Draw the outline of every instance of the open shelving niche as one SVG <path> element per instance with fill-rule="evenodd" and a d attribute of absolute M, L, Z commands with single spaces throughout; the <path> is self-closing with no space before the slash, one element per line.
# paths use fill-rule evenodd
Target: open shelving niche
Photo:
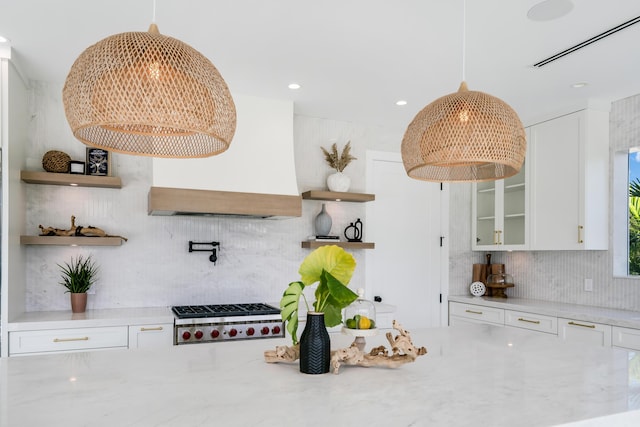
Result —
<path fill-rule="evenodd" d="M 109 188 L 122 189 L 122 183 L 120 177 L 83 175 L 66 173 L 59 173 L 36 171 L 21 171 L 21 180 L 26 183 L 31 184 L 88 187 Z M 123 243 L 121 237 L 98 237 L 76 236 L 40 236 L 22 235 L 19 242 L 23 245 L 49 245 L 72 246 L 119 246 Z"/>
<path fill-rule="evenodd" d="M 375 199 L 375 194 L 343 192 L 337 192 L 318 190 L 311 190 L 302 193 L 302 199 L 307 200 L 333 201 L 340 202 L 349 202 L 362 203 L 376 200 Z M 319 241 L 308 240 L 308 241 L 301 241 L 301 248 L 312 249 L 327 245 L 334 245 L 348 249 L 375 249 L 375 243 L 371 242 Z"/>

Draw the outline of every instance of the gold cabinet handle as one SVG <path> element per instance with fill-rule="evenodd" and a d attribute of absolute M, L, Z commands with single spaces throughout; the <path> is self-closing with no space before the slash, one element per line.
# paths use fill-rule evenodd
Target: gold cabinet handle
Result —
<path fill-rule="evenodd" d="M 467 310 L 469 309 L 465 310 L 465 312 L 475 314 L 481 315 L 484 313 L 480 311 Z"/>
<path fill-rule="evenodd" d="M 526 322 L 536 324 L 540 324 L 540 321 L 535 320 L 531 320 L 523 318 L 518 318 L 518 321 Z"/>
<path fill-rule="evenodd" d="M 590 325 L 578 323 L 571 321 L 567 323 L 570 325 L 583 327 L 595 329 L 596 326 L 594 325 Z"/>
<path fill-rule="evenodd" d="M 502 244 L 501 239 L 501 235 L 502 231 L 500 230 L 494 230 L 494 245 L 500 245 Z"/>
<path fill-rule="evenodd" d="M 89 337 L 84 336 L 86 337 L 70 338 L 55 338 L 54 337 L 53 342 L 59 343 L 57 342 L 62 342 L 81 341 L 88 341 L 89 339 Z"/>
<path fill-rule="evenodd" d="M 584 227 L 582 225 L 578 225 L 578 243 L 580 244 L 584 242 L 582 236 L 582 232 Z"/>
<path fill-rule="evenodd" d="M 162 331 L 163 329 L 163 327 L 161 326 L 157 327 L 150 327 L 152 328 L 142 327 L 141 326 L 140 331 L 144 332 L 147 331 Z"/>

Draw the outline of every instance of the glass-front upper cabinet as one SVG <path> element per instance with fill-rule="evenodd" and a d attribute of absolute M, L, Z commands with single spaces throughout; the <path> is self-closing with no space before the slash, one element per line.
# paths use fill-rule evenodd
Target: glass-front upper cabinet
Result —
<path fill-rule="evenodd" d="M 526 160 L 518 174 L 503 180 L 474 183 L 472 197 L 472 249 L 486 251 L 519 250 L 527 249 L 528 239 L 528 212 L 527 167 Z"/>

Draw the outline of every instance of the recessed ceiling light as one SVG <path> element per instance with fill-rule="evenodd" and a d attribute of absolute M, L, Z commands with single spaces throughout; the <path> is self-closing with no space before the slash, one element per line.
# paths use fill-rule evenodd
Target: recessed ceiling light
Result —
<path fill-rule="evenodd" d="M 575 88 L 582 88 L 588 85 L 588 83 L 586 82 L 579 82 L 572 84 L 572 87 Z"/>
<path fill-rule="evenodd" d="M 297 83 L 290 83 L 288 86 L 289 89 L 296 90 L 301 88 L 301 85 Z"/>
<path fill-rule="evenodd" d="M 528 18 L 534 21 L 548 21 L 559 18 L 569 13 L 573 8 L 573 3 L 569 0 L 546 0 L 537 4 L 530 8 L 527 14 Z"/>
<path fill-rule="evenodd" d="M 394 103 L 398 106 L 403 106 L 407 105 L 407 101 L 403 100 L 399 100 Z"/>

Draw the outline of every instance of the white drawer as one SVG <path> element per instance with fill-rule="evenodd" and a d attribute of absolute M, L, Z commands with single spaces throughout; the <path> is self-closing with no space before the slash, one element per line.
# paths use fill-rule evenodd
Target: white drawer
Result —
<path fill-rule="evenodd" d="M 114 327 L 101 327 L 46 330 L 9 332 L 9 355 L 36 353 L 76 351 L 105 348 L 121 347 L 126 348 L 128 344 L 128 326 L 116 326 Z"/>
<path fill-rule="evenodd" d="M 602 324 L 586 321 L 572 319 L 558 318 L 558 336 L 563 340 L 572 343 L 585 343 L 607 347 L 611 347 L 612 343 L 612 329 L 611 325 Z"/>
<path fill-rule="evenodd" d="M 130 325 L 128 333 L 128 345 L 130 349 L 147 348 L 172 347 L 173 343 L 173 324 L 160 324 L 150 325 L 146 324 L 144 325 Z"/>
<path fill-rule="evenodd" d="M 636 329 L 613 326 L 612 329 L 612 345 L 617 347 L 621 347 L 634 350 L 640 351 L 640 330 Z"/>
<path fill-rule="evenodd" d="M 450 316 L 455 316 L 482 322 L 492 323 L 504 325 L 504 310 L 496 308 L 476 305 L 454 302 L 450 302 L 449 308 L 450 312 Z"/>
<path fill-rule="evenodd" d="M 557 317 L 542 315 L 510 310 L 505 310 L 505 325 L 521 328 L 542 332 L 553 334 L 557 335 L 558 331 L 557 326 Z"/>

